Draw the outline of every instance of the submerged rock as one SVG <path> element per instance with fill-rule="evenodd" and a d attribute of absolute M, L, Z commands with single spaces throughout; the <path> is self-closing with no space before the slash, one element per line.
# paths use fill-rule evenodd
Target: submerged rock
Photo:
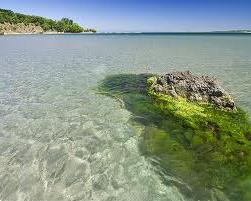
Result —
<path fill-rule="evenodd" d="M 188 72 L 177 72 L 159 76 L 140 74 L 139 75 L 127 74 L 110 76 L 105 79 L 100 86 L 100 90 L 105 92 L 108 95 L 124 102 L 124 108 L 130 111 L 133 115 L 132 122 L 143 126 L 141 135 L 140 150 L 142 154 L 151 160 L 153 165 L 158 169 L 163 180 L 169 184 L 171 182 L 185 194 L 191 200 L 213 200 L 224 201 L 228 199 L 232 201 L 251 201 L 251 126 L 249 117 L 247 113 L 237 106 L 227 106 L 232 100 L 228 93 L 221 88 L 215 79 L 205 76 L 195 76 Z M 172 175 L 176 178 L 180 178 L 184 186 L 180 186 L 181 183 L 168 180 L 168 175 Z M 221 110 L 217 107 L 225 107 Z M 219 101 L 218 105 L 214 101 Z"/>
<path fill-rule="evenodd" d="M 180 96 L 189 100 L 194 101 L 201 101 L 211 103 L 221 108 L 234 109 L 235 105 L 233 99 L 228 92 L 227 92 L 222 88 L 214 77 L 193 75 L 189 70 L 184 72 L 178 72 L 168 73 L 162 76 L 154 77 L 149 81 L 153 90 L 157 93 L 161 93 L 169 95 L 176 97 Z"/>

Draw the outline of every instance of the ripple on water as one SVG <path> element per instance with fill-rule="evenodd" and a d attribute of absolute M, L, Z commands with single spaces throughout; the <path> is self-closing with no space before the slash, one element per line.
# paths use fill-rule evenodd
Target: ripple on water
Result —
<path fill-rule="evenodd" d="M 210 73 L 219 76 L 237 97 L 238 101 L 251 111 L 250 92 L 248 88 L 250 84 L 250 64 L 251 41 L 250 37 L 187 36 L 74 36 L 28 36 L 0 37 L 0 177 L 0 201 L 7 201 L 57 201 L 89 200 L 100 201 L 127 201 L 131 200 L 150 201 L 181 201 L 186 200 L 180 190 L 171 183 L 164 184 L 152 166 L 138 150 L 139 137 L 142 130 L 141 126 L 132 125 L 130 113 L 121 107 L 121 103 L 111 98 L 96 94 L 94 89 L 105 76 L 114 74 L 125 73 L 164 72 L 171 69 L 183 70 L 188 69 L 201 73 Z M 65 43 L 75 44 L 70 46 Z M 167 178 L 171 180 L 177 178 Z"/>

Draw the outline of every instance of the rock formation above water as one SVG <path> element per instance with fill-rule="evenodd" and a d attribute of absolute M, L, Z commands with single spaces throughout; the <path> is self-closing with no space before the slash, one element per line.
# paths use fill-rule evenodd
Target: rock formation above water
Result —
<path fill-rule="evenodd" d="M 36 24 L 30 24 L 26 25 L 23 23 L 13 24 L 7 23 L 3 23 L 5 24 L 0 24 L 0 32 L 3 33 L 7 34 L 18 33 L 31 33 L 29 34 L 36 33 L 43 33 L 43 29 L 39 26 L 34 25 Z"/>
<path fill-rule="evenodd" d="M 157 77 L 152 77 L 152 83 L 151 88 L 157 93 L 161 93 L 175 97 L 179 96 L 187 99 L 193 101 L 199 101 L 211 103 L 221 108 L 232 109 L 236 108 L 232 96 L 222 88 L 214 77 L 206 76 L 200 76 L 194 75 L 189 71 L 184 72 L 176 72 L 168 73 L 164 75 Z"/>

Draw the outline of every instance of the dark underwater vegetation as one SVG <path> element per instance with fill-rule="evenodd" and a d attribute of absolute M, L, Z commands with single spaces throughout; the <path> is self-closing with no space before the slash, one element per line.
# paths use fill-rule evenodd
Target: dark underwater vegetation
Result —
<path fill-rule="evenodd" d="M 109 96 L 118 100 L 123 107 L 132 113 L 132 124 L 139 124 L 144 127 L 140 139 L 140 151 L 154 166 L 166 185 L 176 185 L 188 198 L 198 200 L 234 200 L 247 201 L 251 200 L 251 128 L 249 119 L 247 113 L 238 107 L 235 111 L 227 111 L 215 108 L 213 105 L 190 102 L 182 98 L 176 99 L 166 95 L 157 94 L 150 89 L 149 85 L 151 74 L 120 74 L 105 78 L 100 84 L 98 89 L 100 93 Z"/>

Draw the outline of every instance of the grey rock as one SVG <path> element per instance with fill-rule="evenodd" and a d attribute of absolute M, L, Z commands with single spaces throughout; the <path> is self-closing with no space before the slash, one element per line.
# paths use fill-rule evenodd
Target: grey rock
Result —
<path fill-rule="evenodd" d="M 169 94 L 173 97 L 177 98 L 178 96 L 178 95 L 175 90 L 169 90 L 167 94 Z"/>
<path fill-rule="evenodd" d="M 157 84 L 153 86 L 154 90 L 157 92 L 163 92 L 164 88 L 162 85 L 158 84 Z"/>
<path fill-rule="evenodd" d="M 206 76 L 201 76 L 193 75 L 189 70 L 184 72 L 176 72 L 168 73 L 164 75 L 157 78 L 151 86 L 155 92 L 160 93 L 168 94 L 172 96 L 172 97 L 176 97 L 180 96 L 186 98 L 191 101 L 200 101 L 207 102 L 213 104 L 218 107 L 229 109 L 235 109 L 235 104 L 233 98 L 222 88 L 214 77 Z"/>

